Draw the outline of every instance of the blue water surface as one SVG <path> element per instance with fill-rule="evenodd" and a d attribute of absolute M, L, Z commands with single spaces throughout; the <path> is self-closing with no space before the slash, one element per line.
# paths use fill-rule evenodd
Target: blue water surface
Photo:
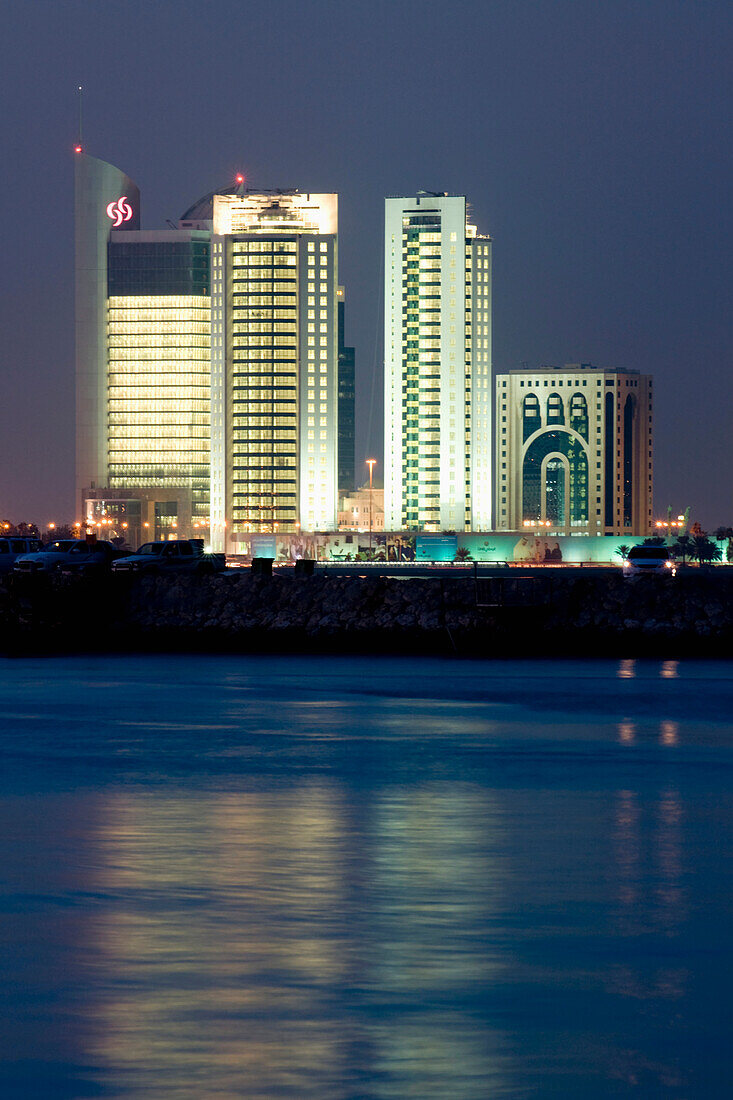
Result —
<path fill-rule="evenodd" d="M 731 1093 L 731 852 L 733 836 L 733 665 L 724 662 L 466 661 L 385 658 L 158 656 L 0 660 L 0 1094 L 5 1100 L 297 1098 L 301 1100 L 482 1100 L 488 1098 L 718 1098 Z"/>

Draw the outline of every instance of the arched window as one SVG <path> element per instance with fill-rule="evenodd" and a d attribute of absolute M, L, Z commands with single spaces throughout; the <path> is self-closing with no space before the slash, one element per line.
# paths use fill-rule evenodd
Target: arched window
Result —
<path fill-rule="evenodd" d="M 558 393 L 554 392 L 549 395 L 547 403 L 547 424 L 564 424 L 564 409 L 562 397 Z"/>
<path fill-rule="evenodd" d="M 623 410 L 623 443 L 624 447 L 623 458 L 623 516 L 624 526 L 632 526 L 633 522 L 633 422 L 635 409 L 633 396 L 629 394 L 626 399 Z"/>
<path fill-rule="evenodd" d="M 564 526 L 566 522 L 566 510 L 567 506 L 566 493 L 566 472 L 568 468 L 568 460 L 555 455 L 547 459 L 545 466 L 544 480 L 545 496 L 545 518 L 552 522 L 553 526 Z"/>
<path fill-rule="evenodd" d="M 524 397 L 523 408 L 523 441 L 525 441 L 535 432 L 541 427 L 540 410 L 540 406 L 538 398 L 535 394 L 531 393 Z"/>
<path fill-rule="evenodd" d="M 588 417 L 586 400 L 584 395 L 580 393 L 576 393 L 572 396 L 569 413 L 570 419 L 570 426 L 587 440 L 588 436 Z"/>
<path fill-rule="evenodd" d="M 614 457 L 615 453 L 615 398 L 613 392 L 607 392 L 605 396 L 604 429 L 605 436 L 604 451 L 604 496 L 605 502 L 604 513 L 605 527 L 611 527 L 614 523 L 614 513 L 616 494 L 615 465 Z"/>
<path fill-rule="evenodd" d="M 562 509 L 563 523 L 580 526 L 588 523 L 588 461 L 584 445 L 565 429 L 546 430 L 530 443 L 524 456 L 522 474 L 523 498 L 523 520 L 550 519 L 555 516 L 543 515 L 543 499 L 546 511 L 551 500 L 558 502 L 552 506 L 554 514 Z M 567 493 L 565 487 L 565 465 L 568 472 Z M 555 462 L 560 455 L 562 470 Z"/>

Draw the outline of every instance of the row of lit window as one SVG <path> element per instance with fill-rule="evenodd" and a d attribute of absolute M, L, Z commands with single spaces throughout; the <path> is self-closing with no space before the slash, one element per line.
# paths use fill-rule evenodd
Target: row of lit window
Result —
<path fill-rule="evenodd" d="M 210 440 L 210 430 L 208 425 L 188 425 L 184 424 L 152 425 L 127 424 L 123 425 L 110 423 L 108 428 L 109 438 L 118 440 L 147 439 L 159 439 L 170 440 L 179 439 L 188 441 L 199 440 Z"/>
<path fill-rule="evenodd" d="M 287 254 L 297 251 L 298 245 L 296 241 L 281 241 L 275 242 L 260 238 L 253 238 L 252 240 L 246 241 L 237 241 L 231 242 L 231 252 L 236 255 L 246 253 L 254 254 L 261 253 L 266 253 Z"/>
<path fill-rule="evenodd" d="M 188 466 L 197 466 L 205 462 L 208 455 L 208 449 L 202 450 L 179 451 L 173 448 L 147 451 L 143 450 L 131 450 L 127 452 L 114 447 L 109 449 L 109 463 L 120 466 L 127 463 L 153 465 L 159 468 L 170 468 L 170 464 L 177 464 L 183 468 L 184 464 Z"/>
<path fill-rule="evenodd" d="M 161 406 L 166 402 L 177 402 L 178 409 L 183 413 L 190 408 L 198 410 L 201 406 L 197 404 L 188 405 L 188 398 L 199 402 L 203 393 L 208 394 L 209 385 L 189 386 L 147 386 L 131 387 L 128 382 L 128 386 L 110 386 L 109 396 L 111 409 L 115 407 L 112 402 L 123 399 L 143 401 L 156 399 L 160 399 Z M 158 407 L 157 400 L 152 406 L 136 404 L 135 408 L 141 411 L 145 408 Z"/>
<path fill-rule="evenodd" d="M 295 454 L 297 441 L 295 432 L 289 433 L 290 437 L 283 440 L 283 436 L 280 432 L 276 437 L 270 434 L 251 432 L 232 432 L 232 437 L 235 442 L 248 444 L 246 450 L 250 451 L 263 449 L 275 454 L 285 454 L 290 455 Z M 239 447 L 238 452 L 242 452 L 243 448 Z"/>
<path fill-rule="evenodd" d="M 160 384 L 163 391 L 168 390 L 171 397 L 175 391 L 179 397 L 184 398 L 186 387 L 194 387 L 200 382 L 195 396 L 201 396 L 201 391 L 209 389 L 208 372 L 195 373 L 186 367 L 182 369 L 168 371 L 147 369 L 119 369 L 119 364 L 112 364 L 108 377 L 108 383 L 110 394 L 121 387 L 129 389 L 134 386 L 140 387 L 141 390 L 154 384 Z M 174 366 L 168 364 L 162 366 Z"/>
<path fill-rule="evenodd" d="M 203 486 L 208 480 L 208 468 L 192 474 L 190 468 L 183 466 L 179 468 L 167 467 L 168 475 L 158 477 L 151 473 L 150 464 L 136 466 L 122 466 L 119 473 L 110 465 L 109 482 L 111 488 L 123 487 L 128 485 L 142 488 L 163 486 L 194 485 L 198 482 Z"/>
<path fill-rule="evenodd" d="M 276 321 L 272 320 L 264 321 L 258 319 L 232 326 L 232 332 L 235 334 L 247 334 L 266 333 L 264 334 L 281 333 L 292 334 L 297 333 L 297 325 L 295 311 L 290 311 L 292 315 L 289 319 Z"/>
<path fill-rule="evenodd" d="M 258 427 L 258 421 L 252 418 L 257 415 L 267 414 L 271 416 L 280 417 L 289 413 L 294 420 L 296 413 L 296 401 L 260 402 L 256 400 L 240 400 L 234 399 L 233 403 L 235 412 L 238 405 L 246 405 L 248 410 L 247 419 L 234 417 L 233 424 L 237 424 L 238 418 L 240 423 L 247 424 L 251 423 Z"/>
<path fill-rule="evenodd" d="M 182 349 L 165 347 L 147 349 L 139 348 L 128 349 L 119 348 L 111 349 L 109 360 L 111 369 L 124 370 L 134 369 L 135 364 L 155 364 L 156 367 L 170 365 L 172 369 L 177 369 L 181 363 L 188 363 L 192 365 L 200 365 L 201 371 L 206 371 L 210 362 L 210 354 L 208 349 Z"/>
<path fill-rule="evenodd" d="M 116 393 L 108 400 L 108 409 L 110 413 L 118 414 L 126 423 L 129 418 L 139 414 L 141 423 L 146 422 L 146 418 L 151 414 L 155 415 L 157 421 L 164 416 L 171 416 L 179 417 L 184 413 L 191 418 L 191 422 L 199 422 L 198 417 L 203 414 L 208 421 L 209 400 L 193 400 L 186 402 L 184 406 L 177 398 L 170 398 L 166 400 L 142 401 L 135 399 L 121 400 Z"/>
<path fill-rule="evenodd" d="M 139 325 L 132 322 L 121 322 L 116 319 L 109 323 L 110 338 L 110 343 L 117 345 L 132 340 L 144 342 L 147 335 L 149 342 L 168 336 L 190 335 L 199 336 L 208 336 L 210 332 L 210 325 L 208 321 L 166 322 L 162 321 L 156 325 L 143 321 Z"/>
<path fill-rule="evenodd" d="M 239 335 L 233 342 L 233 349 L 250 349 L 255 350 L 259 348 L 289 348 L 296 349 L 298 345 L 297 335 L 281 334 L 274 337 L 260 333 L 252 336 Z M 274 357 L 278 357 L 277 350 Z"/>
<path fill-rule="evenodd" d="M 139 310 L 150 309 L 161 310 L 191 308 L 208 308 L 209 300 L 209 295 L 132 295 L 118 296 L 110 295 L 107 300 L 109 309 L 124 309 Z"/>
<path fill-rule="evenodd" d="M 180 310 L 176 309 L 164 310 L 142 309 L 138 310 L 122 309 L 110 310 L 108 314 L 109 331 L 121 334 L 130 330 L 131 323 L 153 328 L 158 332 L 158 325 L 171 324 L 180 324 L 185 332 L 191 325 L 191 330 L 198 331 L 201 325 L 207 331 L 210 315 L 210 307 L 208 301 L 205 309 Z M 132 300 L 125 297 L 124 301 Z"/>
<path fill-rule="evenodd" d="M 232 480 L 235 486 L 239 486 L 248 484 L 254 487 L 263 483 L 274 482 L 289 484 L 295 484 L 292 469 L 282 469 L 271 467 L 262 467 L 256 466 L 251 468 L 246 467 L 232 467 Z M 260 472 L 265 473 L 266 477 L 258 477 L 253 475 Z"/>
<path fill-rule="evenodd" d="M 210 305 L 209 295 L 126 295 L 108 297 L 107 302 L 109 313 L 131 319 L 185 320 L 190 317 L 197 320 L 206 315 Z"/>
<path fill-rule="evenodd" d="M 236 441 L 264 444 L 277 447 L 291 447 L 297 439 L 297 433 L 294 427 L 289 429 L 281 427 L 276 431 L 270 426 L 269 430 L 256 429 L 246 430 L 232 430 L 232 439 Z"/>
<path fill-rule="evenodd" d="M 244 417 L 240 416 L 232 416 L 232 428 L 245 428 L 250 429 L 275 427 L 282 429 L 292 429 L 295 416 L 294 410 L 292 415 L 287 417 L 279 416 L 248 416 Z M 289 430 L 278 433 L 281 438 L 290 438 Z"/>
<path fill-rule="evenodd" d="M 298 317 L 296 307 L 292 306 L 289 308 L 259 308 L 247 310 L 247 318 L 249 322 L 257 320 L 267 321 L 278 320 L 292 320 Z M 237 326 L 232 326 L 234 332 L 239 330 Z M 246 328 L 243 326 L 241 330 L 245 332 Z"/>
<path fill-rule="evenodd" d="M 108 423 L 113 426 L 124 425 L 132 425 L 164 427 L 167 423 L 171 426 L 181 426 L 181 418 L 176 409 L 162 410 L 157 405 L 148 412 L 128 412 L 124 414 L 116 411 L 108 416 Z M 187 424 L 206 428 L 208 430 L 210 423 L 210 415 L 203 413 L 194 413 L 187 411 L 186 420 Z M 164 419 L 166 411 L 170 417 L 168 421 Z M 181 430 L 189 430 L 183 426 Z M 134 404 L 131 408 L 138 408 Z"/>
<path fill-rule="evenodd" d="M 275 294 L 252 294 L 245 300 L 243 295 L 239 301 L 233 303 L 233 307 L 231 311 L 231 320 L 236 321 L 246 321 L 253 316 L 252 308 L 261 306 L 270 307 L 283 307 L 292 306 L 296 300 L 295 295 L 283 296 Z"/>
<path fill-rule="evenodd" d="M 232 264 L 234 271 L 245 270 L 256 267 L 265 266 L 269 269 L 283 267 L 296 267 L 297 259 L 296 255 L 282 254 L 275 256 L 271 253 L 249 253 L 246 255 L 237 254 L 234 259 Z"/>

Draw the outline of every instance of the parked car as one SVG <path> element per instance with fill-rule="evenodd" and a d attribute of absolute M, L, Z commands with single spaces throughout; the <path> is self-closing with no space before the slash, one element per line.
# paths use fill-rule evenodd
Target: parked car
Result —
<path fill-rule="evenodd" d="M 6 574 L 12 571 L 14 563 L 19 557 L 35 551 L 43 547 L 39 538 L 19 536 L 0 537 L 0 574 Z"/>
<path fill-rule="evenodd" d="M 646 573 L 653 573 L 674 576 L 676 572 L 676 564 L 671 554 L 669 546 L 663 545 L 649 545 L 641 544 L 631 548 L 626 559 L 623 563 L 624 576 L 631 576 Z"/>
<path fill-rule="evenodd" d="M 99 541 L 90 545 L 92 551 L 87 554 L 73 550 L 69 552 L 67 560 L 63 562 L 60 568 L 60 572 L 65 575 L 90 576 L 109 573 L 112 565 L 115 561 L 126 556 L 130 553 L 107 541 Z"/>
<path fill-rule="evenodd" d="M 51 542 L 38 551 L 20 557 L 14 562 L 13 570 L 15 574 L 24 575 L 55 574 L 63 570 L 86 572 L 104 571 L 121 552 L 110 543 L 105 541 L 88 542 L 76 539 L 64 539 Z"/>
<path fill-rule="evenodd" d="M 225 554 L 205 553 L 203 539 L 149 542 L 141 546 L 136 553 L 113 562 L 112 571 L 116 574 L 159 574 L 192 572 L 200 575 L 223 571 L 226 567 Z"/>

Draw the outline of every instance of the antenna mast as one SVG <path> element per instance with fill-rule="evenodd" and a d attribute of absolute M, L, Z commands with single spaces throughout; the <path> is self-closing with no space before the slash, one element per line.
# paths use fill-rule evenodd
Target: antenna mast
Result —
<path fill-rule="evenodd" d="M 78 128 L 78 144 L 82 145 L 82 114 L 83 92 L 83 86 L 79 85 L 77 89 L 78 93 L 78 117 L 79 121 Z"/>

